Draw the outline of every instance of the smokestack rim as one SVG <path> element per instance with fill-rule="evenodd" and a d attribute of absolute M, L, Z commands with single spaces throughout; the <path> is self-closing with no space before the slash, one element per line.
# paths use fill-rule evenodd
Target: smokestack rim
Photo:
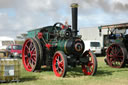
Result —
<path fill-rule="evenodd" d="M 72 3 L 71 6 L 73 8 L 77 8 L 79 5 L 76 3 Z"/>

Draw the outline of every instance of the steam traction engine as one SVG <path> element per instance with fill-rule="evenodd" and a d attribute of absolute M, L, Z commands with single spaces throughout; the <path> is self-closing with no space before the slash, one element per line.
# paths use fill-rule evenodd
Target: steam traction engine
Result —
<path fill-rule="evenodd" d="M 108 47 L 106 51 L 106 55 L 105 62 L 110 66 L 114 68 L 119 68 L 124 67 L 127 63 L 128 65 L 128 51 L 127 53 L 128 49 L 128 34 L 126 34 L 126 30 L 128 29 L 128 23 L 123 23 L 121 24 L 116 24 L 110 25 L 100 26 L 99 29 L 101 34 L 102 31 L 100 30 L 107 29 L 108 29 L 107 34 L 108 32 L 108 39 L 106 44 L 108 44 Z"/>
<path fill-rule="evenodd" d="M 60 77 L 64 77 L 66 74 L 68 66 L 76 67 L 76 65 L 81 65 L 83 73 L 86 75 L 93 75 L 96 73 L 97 69 L 97 63 L 96 56 L 89 50 L 85 52 L 83 52 L 84 50 L 84 43 L 81 39 L 81 35 L 77 35 L 78 30 L 77 29 L 77 4 L 73 4 L 71 5 L 72 9 L 72 28 L 71 30 L 71 26 L 67 25 L 68 24 L 64 25 L 63 24 L 59 22 L 54 24 L 53 26 L 49 26 L 34 30 L 33 30 L 27 35 L 32 37 L 25 40 L 22 51 L 22 59 L 24 67 L 27 71 L 32 72 L 33 72 L 40 69 L 42 65 L 46 65 L 52 67 L 53 70 L 56 76 Z"/>

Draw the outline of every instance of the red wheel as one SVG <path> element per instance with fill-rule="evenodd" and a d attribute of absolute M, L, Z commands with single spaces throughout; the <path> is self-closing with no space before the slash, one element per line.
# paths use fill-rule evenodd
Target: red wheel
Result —
<path fill-rule="evenodd" d="M 39 56 L 37 44 L 34 40 L 35 39 L 29 38 L 24 42 L 24 43 L 22 51 L 22 60 L 24 67 L 27 71 L 31 72 L 35 71 L 37 67 L 37 63 L 39 63 L 37 61 L 39 60 L 38 57 Z"/>
<path fill-rule="evenodd" d="M 118 68 L 120 68 L 124 66 L 125 65 L 125 61 L 127 52 L 124 46 L 125 45 L 119 44 L 112 44 L 112 46 L 111 44 L 107 50 L 107 58 L 106 58 L 108 63 L 111 67 Z"/>
<path fill-rule="evenodd" d="M 67 69 L 67 59 L 65 54 L 63 54 L 65 53 L 61 51 L 57 51 L 54 55 L 53 62 L 53 70 L 56 76 L 59 77 L 64 77 L 66 75 Z"/>
<path fill-rule="evenodd" d="M 85 75 L 95 75 L 95 74 L 97 70 L 97 61 L 96 57 L 94 53 L 90 51 L 85 51 L 83 55 L 83 57 L 87 57 L 88 61 L 88 63 L 82 65 L 82 70 Z"/>

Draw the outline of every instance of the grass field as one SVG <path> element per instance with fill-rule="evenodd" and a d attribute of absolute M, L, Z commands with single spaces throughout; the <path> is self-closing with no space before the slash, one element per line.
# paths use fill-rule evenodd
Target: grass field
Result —
<path fill-rule="evenodd" d="M 34 73 L 25 71 L 23 67 L 21 65 L 21 79 L 20 77 L 21 81 L 18 83 L 1 83 L 0 85 L 128 85 L 128 67 L 126 68 L 119 68 L 121 69 L 112 68 L 108 66 L 104 63 L 104 57 L 97 57 L 98 63 L 98 67 L 97 74 L 94 76 L 87 76 L 83 75 L 81 68 L 82 67 L 72 68 L 74 69 L 69 69 L 65 78 L 59 78 L 55 76 L 53 72 L 48 69 L 50 68 L 42 68 L 42 72 L 40 73 Z"/>

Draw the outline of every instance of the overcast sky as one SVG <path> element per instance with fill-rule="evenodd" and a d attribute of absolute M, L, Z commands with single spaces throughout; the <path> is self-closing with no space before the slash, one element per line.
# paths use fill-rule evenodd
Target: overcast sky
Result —
<path fill-rule="evenodd" d="M 76 1 L 79 5 L 79 9 L 78 14 L 79 14 L 78 21 L 78 26 L 79 28 L 88 27 L 96 27 L 102 25 L 111 24 L 124 23 L 128 22 L 128 1 L 126 0 L 0 0 L 0 36 L 9 36 L 15 38 L 16 36 L 26 32 L 29 30 L 49 25 L 53 25 L 56 22 L 60 22 L 65 23 L 63 22 L 68 21 L 69 24 L 71 24 L 71 9 L 70 7 L 71 3 L 76 3 Z"/>

